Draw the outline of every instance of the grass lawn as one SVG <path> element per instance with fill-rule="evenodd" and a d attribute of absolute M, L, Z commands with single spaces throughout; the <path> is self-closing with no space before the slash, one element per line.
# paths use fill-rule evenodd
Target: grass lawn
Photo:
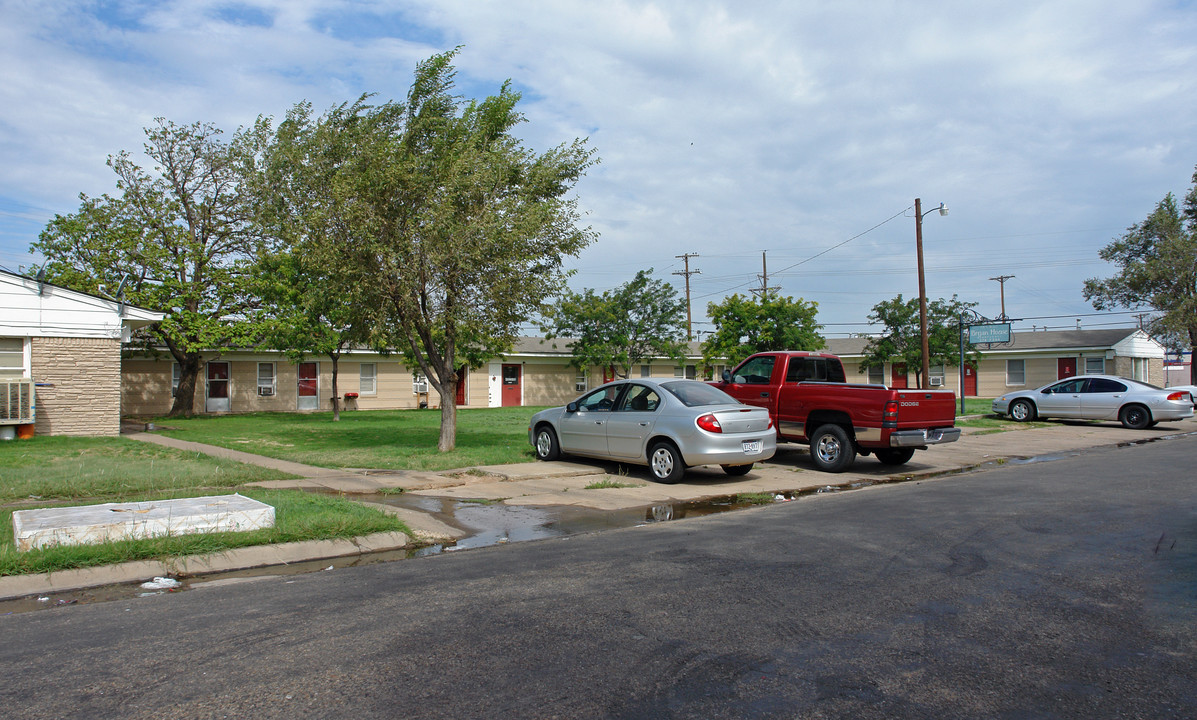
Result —
<path fill-rule="evenodd" d="M 240 547 L 291 541 L 353 537 L 378 532 L 408 530 L 402 522 L 377 510 L 340 498 L 293 491 L 277 491 L 243 487 L 243 483 L 290 478 L 284 473 L 120 438 L 78 438 L 50 436 L 0 444 L 0 575 L 46 572 L 135 560 L 214 552 Z M 276 528 L 244 533 L 216 533 L 16 552 L 11 515 L 15 510 L 54 506 L 164 499 L 236 492 L 275 506 Z"/>
<path fill-rule="evenodd" d="M 441 427 L 439 410 L 385 410 L 341 412 L 341 420 L 333 423 L 331 412 L 304 413 L 261 413 L 185 418 L 160 418 L 154 421 L 164 435 L 322 467 L 348 468 L 438 470 L 533 461 L 534 456 L 527 438 L 528 421 L 539 408 L 500 408 L 459 409 L 455 451 L 442 454 L 436 449 Z"/>

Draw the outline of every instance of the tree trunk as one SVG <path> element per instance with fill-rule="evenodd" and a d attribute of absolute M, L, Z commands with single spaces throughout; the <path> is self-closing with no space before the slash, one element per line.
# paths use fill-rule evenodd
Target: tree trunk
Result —
<path fill-rule="evenodd" d="M 438 389 L 441 394 L 441 428 L 438 446 L 439 452 L 447 452 L 455 449 L 456 441 L 456 393 L 458 381 L 456 373 L 452 371 Z"/>
<path fill-rule="evenodd" d="M 180 361 L 176 358 L 180 366 L 180 379 L 171 408 L 168 413 L 168 417 L 190 416 L 194 414 L 194 399 L 201 363 L 199 354 L 188 354 Z"/>
<path fill-rule="evenodd" d="M 1190 347 L 1190 384 L 1197 385 L 1197 365 L 1194 361 L 1193 351 L 1197 348 L 1197 325 L 1189 327 Z"/>
<path fill-rule="evenodd" d="M 339 354 L 329 354 L 332 364 L 332 394 L 333 416 L 333 421 L 336 422 L 340 420 L 340 396 L 338 390 L 339 358 Z"/>

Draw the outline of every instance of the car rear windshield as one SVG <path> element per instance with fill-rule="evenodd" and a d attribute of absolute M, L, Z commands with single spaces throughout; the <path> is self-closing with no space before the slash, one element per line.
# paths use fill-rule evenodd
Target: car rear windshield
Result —
<path fill-rule="evenodd" d="M 740 404 L 737 400 L 720 390 L 705 383 L 694 381 L 663 382 L 662 387 L 676 397 L 684 404 L 689 407 L 724 404 Z"/>

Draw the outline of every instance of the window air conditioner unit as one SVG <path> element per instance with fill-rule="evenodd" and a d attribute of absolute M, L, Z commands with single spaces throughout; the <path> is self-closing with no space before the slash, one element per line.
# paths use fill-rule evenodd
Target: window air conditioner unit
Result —
<path fill-rule="evenodd" d="M 258 386 L 258 395 L 265 397 L 273 396 L 276 392 L 272 386 Z"/>
<path fill-rule="evenodd" d="M 930 377 L 929 382 L 931 387 L 943 386 L 944 382 L 944 378 L 940 377 Z"/>
<path fill-rule="evenodd" d="M 35 422 L 35 388 L 34 381 L 29 379 L 15 379 L 13 380 L 0 380 L 0 425 L 20 425 L 31 424 Z"/>
<path fill-rule="evenodd" d="M 413 384 L 413 392 L 416 394 L 424 394 L 429 392 L 428 381 L 414 381 Z"/>

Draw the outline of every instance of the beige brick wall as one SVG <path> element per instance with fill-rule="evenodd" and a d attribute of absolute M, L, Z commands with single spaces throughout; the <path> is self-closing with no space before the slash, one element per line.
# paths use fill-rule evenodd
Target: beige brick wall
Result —
<path fill-rule="evenodd" d="M 36 338 L 31 339 L 31 370 L 33 378 L 38 384 L 35 434 L 54 435 L 115 436 L 120 433 L 121 394 L 121 345 L 118 339 L 62 338 Z"/>

